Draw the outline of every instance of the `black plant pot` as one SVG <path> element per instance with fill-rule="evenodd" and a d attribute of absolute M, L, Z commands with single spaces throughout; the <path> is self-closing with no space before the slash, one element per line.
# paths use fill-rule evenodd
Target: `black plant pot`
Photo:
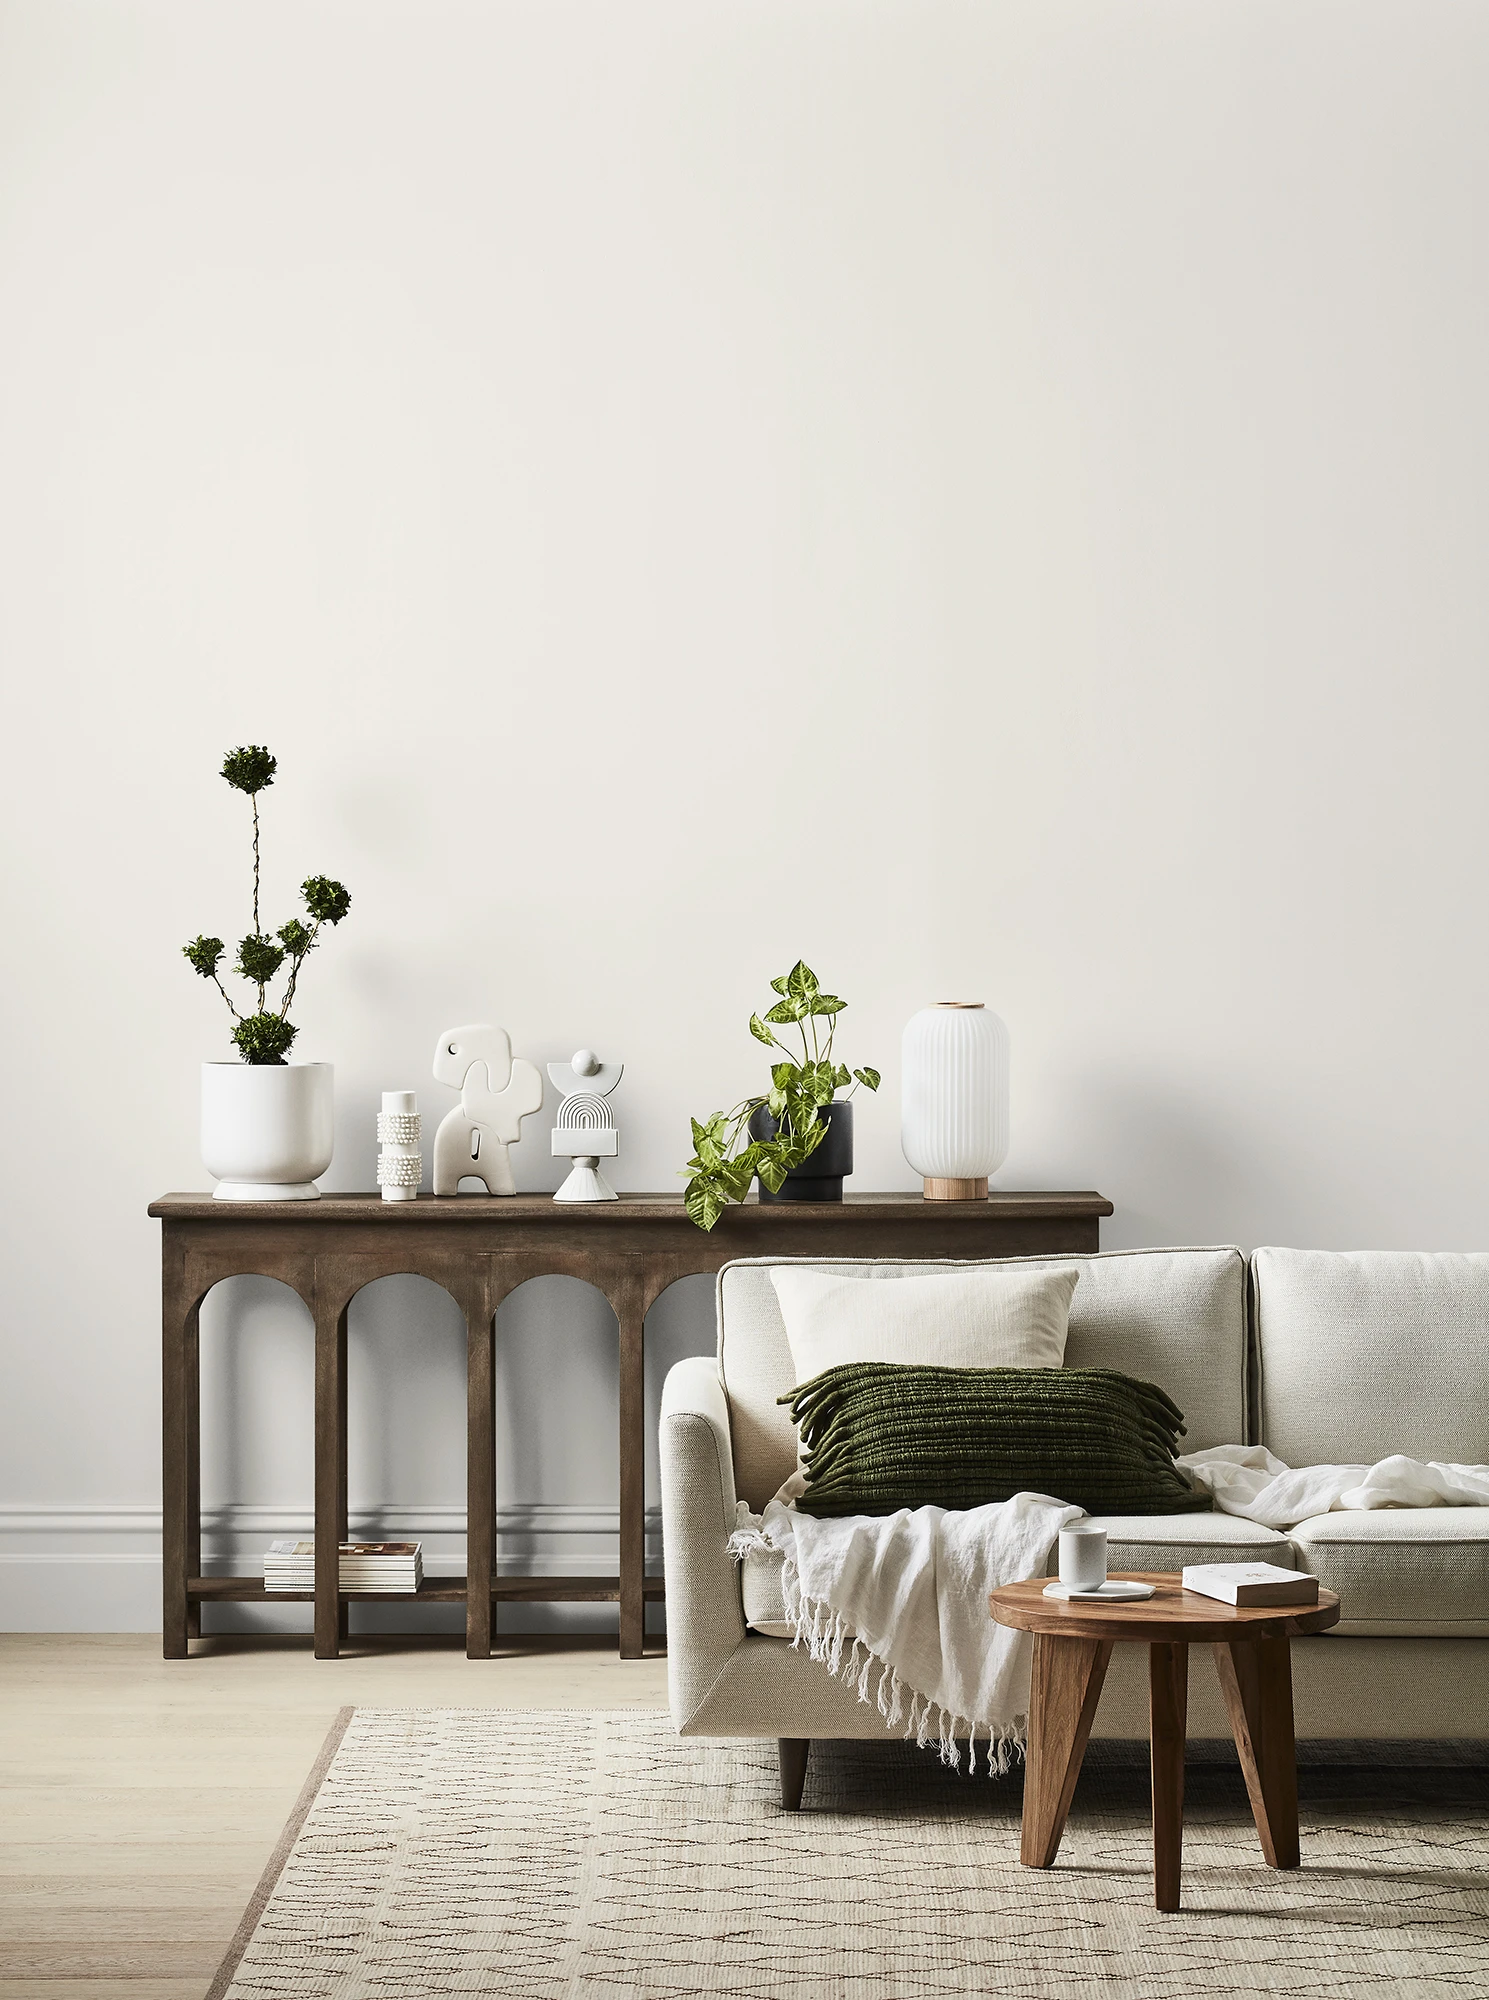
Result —
<path fill-rule="evenodd" d="M 842 1202 L 844 1178 L 853 1171 L 853 1107 L 851 1101 L 839 1100 L 819 1110 L 819 1117 L 827 1126 L 826 1134 L 801 1166 L 790 1169 L 780 1189 L 773 1193 L 757 1182 L 760 1202 Z M 764 1140 L 776 1137 L 777 1123 L 766 1108 L 761 1107 L 752 1115 L 748 1128 L 752 1139 Z"/>

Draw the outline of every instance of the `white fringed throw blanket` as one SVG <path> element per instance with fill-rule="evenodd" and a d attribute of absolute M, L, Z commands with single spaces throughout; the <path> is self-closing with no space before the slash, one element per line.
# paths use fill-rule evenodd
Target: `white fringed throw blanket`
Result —
<path fill-rule="evenodd" d="M 1395 1454 L 1373 1464 L 1345 1464 L 1290 1468 L 1263 1447 L 1231 1445 L 1182 1456 L 1176 1462 L 1194 1486 L 1211 1493 L 1218 1509 L 1282 1530 L 1314 1516 L 1333 1511 L 1452 1506 L 1489 1506 L 1489 1466 L 1422 1461 Z"/>
<path fill-rule="evenodd" d="M 794 1643 L 873 1703 L 890 1727 L 900 1724 L 921 1745 L 936 1743 L 944 1763 L 959 1768 L 963 1740 L 976 1769 L 976 1737 L 985 1737 L 988 1770 L 1001 1773 L 1025 1740 L 1031 1653 L 1030 1635 L 992 1622 L 986 1601 L 992 1588 L 1044 1573 L 1058 1532 L 1083 1510 L 1040 1494 L 1020 1493 L 1010 1500 L 960 1512 L 925 1506 L 884 1516 L 819 1517 L 801 1514 L 773 1499 L 758 1518 L 742 1502 L 730 1550 L 739 1559 L 752 1549 L 777 1549 L 783 1558 L 784 1601 Z"/>
<path fill-rule="evenodd" d="M 976 1769 L 976 1737 L 986 1738 L 988 1770 L 1001 1773 L 1025 1740 L 1031 1649 L 1029 1636 L 989 1620 L 987 1593 L 1002 1584 L 1044 1574 L 1059 1529 L 1082 1516 L 1083 1509 L 1040 1494 L 1022 1493 L 1008 1501 L 959 1512 L 927 1506 L 883 1516 L 820 1517 L 800 1514 L 776 1497 L 757 1518 L 742 1501 L 729 1549 L 738 1560 L 754 1548 L 782 1554 L 784 1607 L 795 1643 L 856 1691 L 921 1745 L 935 1742 L 945 1763 L 958 1768 L 963 1740 Z M 1489 1506 L 1489 1466 L 1424 1462 L 1397 1455 L 1375 1463 L 1291 1468 L 1260 1446 L 1222 1446 L 1179 1458 L 1179 1469 L 1221 1509 L 1281 1530 L 1328 1511 L 1391 1507 Z M 788 1499 L 802 1489 L 799 1473 L 781 1491 Z"/>

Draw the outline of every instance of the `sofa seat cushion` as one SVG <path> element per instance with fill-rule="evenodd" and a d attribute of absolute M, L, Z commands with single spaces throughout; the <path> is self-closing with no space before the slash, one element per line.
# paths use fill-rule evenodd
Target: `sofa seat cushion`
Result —
<path fill-rule="evenodd" d="M 1291 1544 L 1285 1534 L 1238 1516 L 1216 1512 L 1168 1516 L 1142 1515 L 1092 1515 L 1086 1525 L 1105 1530 L 1108 1540 L 1108 1571 L 1178 1572 L 1188 1565 L 1216 1562 L 1266 1562 L 1289 1568 L 1297 1567 Z M 1051 1550 L 1047 1573 L 1054 1576 L 1058 1569 L 1058 1547 Z"/>
<path fill-rule="evenodd" d="M 1296 1566 L 1314 1575 L 1341 1598 L 1341 1619 L 1333 1632 L 1342 1635 L 1489 1637 L 1489 1507 L 1438 1507 L 1329 1512 L 1300 1523 L 1289 1532 L 1297 1553 Z"/>
<path fill-rule="evenodd" d="M 1108 1562 L 1111 1570 L 1178 1571 L 1188 1564 L 1215 1561 L 1265 1561 L 1288 1567 L 1297 1567 L 1291 1545 L 1284 1535 L 1237 1516 L 1213 1512 L 1174 1516 L 1093 1516 L 1090 1524 L 1108 1532 Z M 782 1562 L 780 1552 L 751 1550 L 740 1564 L 740 1584 L 745 1621 L 754 1631 L 768 1637 L 790 1638 L 782 1591 Z M 1048 1573 L 1057 1571 L 1057 1551 L 1052 1549 Z"/>

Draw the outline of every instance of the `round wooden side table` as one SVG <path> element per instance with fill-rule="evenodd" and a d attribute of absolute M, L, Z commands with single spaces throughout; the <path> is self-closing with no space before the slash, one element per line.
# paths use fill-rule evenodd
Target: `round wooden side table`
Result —
<path fill-rule="evenodd" d="M 1021 1856 L 1026 1866 L 1048 1868 L 1055 1859 L 1113 1647 L 1119 1641 L 1146 1642 L 1150 1649 L 1150 1735 L 1155 1904 L 1161 1912 L 1179 1909 L 1189 1644 L 1211 1643 L 1264 1855 L 1272 1868 L 1296 1868 L 1300 1860 L 1290 1652 L 1290 1639 L 1326 1630 L 1340 1618 L 1338 1596 L 1321 1587 L 1316 1607 L 1237 1607 L 1185 1590 L 1174 1573 L 1123 1573 L 1123 1578 L 1154 1585 L 1152 1599 L 1107 1605 L 1047 1598 L 1044 1576 L 1001 1587 L 988 1597 L 994 1620 L 1034 1634 Z"/>

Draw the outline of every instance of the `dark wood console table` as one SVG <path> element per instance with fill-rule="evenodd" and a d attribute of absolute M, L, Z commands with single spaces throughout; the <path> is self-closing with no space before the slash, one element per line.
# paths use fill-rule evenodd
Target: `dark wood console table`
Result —
<path fill-rule="evenodd" d="M 236 1204 L 193 1194 L 168 1194 L 149 1208 L 163 1226 L 163 1552 L 165 1657 L 185 1658 L 205 1601 L 307 1601 L 313 1594 L 265 1593 L 262 1578 L 202 1575 L 200 1487 L 199 1310 L 211 1287 L 230 1276 L 256 1274 L 280 1279 L 300 1295 L 313 1316 L 315 1336 L 315 1653 L 334 1658 L 347 1634 L 348 1594 L 339 1591 L 338 1544 L 347 1537 L 347 1313 L 356 1292 L 380 1277 L 413 1273 L 438 1283 L 458 1302 L 467 1325 L 467 1577 L 429 1577 L 418 1599 L 465 1602 L 468 1656 L 490 1657 L 493 1601 L 618 1601 L 621 1655 L 641 1656 L 645 1601 L 663 1597 L 662 1579 L 644 1576 L 644 1315 L 667 1287 L 682 1276 L 713 1273 L 738 1256 L 984 1257 L 1098 1250 L 1100 1218 L 1114 1211 L 1098 1193 L 994 1193 L 987 1200 L 929 1203 L 917 1196 L 864 1193 L 837 1204 L 747 1204 L 729 1209 L 710 1235 L 688 1222 L 679 1195 L 627 1195 L 614 1204 L 560 1205 L 547 1196 L 421 1198 L 411 1203 L 385 1203 L 375 1194 L 328 1195 L 306 1202 Z M 619 1575 L 612 1577 L 507 1577 L 494 1574 L 495 1460 L 494 1317 L 503 1299 L 529 1278 L 572 1274 L 601 1290 L 617 1316 L 619 1347 Z"/>

